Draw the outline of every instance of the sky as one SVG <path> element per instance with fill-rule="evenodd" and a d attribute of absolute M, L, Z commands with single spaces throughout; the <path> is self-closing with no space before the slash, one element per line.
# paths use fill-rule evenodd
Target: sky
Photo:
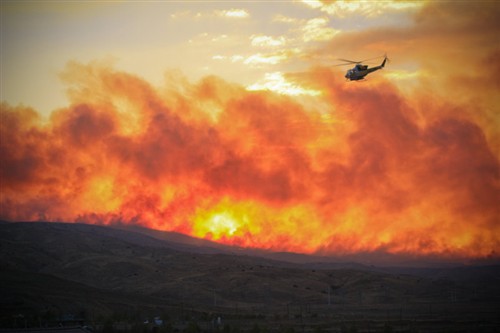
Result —
<path fill-rule="evenodd" d="M 16 221 L 57 221 L 105 224 L 133 224 L 185 234 L 237 246 L 338 256 L 360 253 L 379 253 L 450 260 L 498 259 L 500 248 L 500 39 L 500 3 L 493 1 L 148 1 L 114 1 L 100 2 L 66 1 L 2 1 L 1 6 L 1 167 L 0 219 Z M 389 59 L 385 67 L 359 82 L 346 82 L 343 58 L 378 66 L 386 53 Z"/>

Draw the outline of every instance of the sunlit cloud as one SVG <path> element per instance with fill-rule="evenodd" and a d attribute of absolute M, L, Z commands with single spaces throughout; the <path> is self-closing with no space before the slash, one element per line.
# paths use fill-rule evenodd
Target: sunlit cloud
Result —
<path fill-rule="evenodd" d="M 220 17 L 235 18 L 246 18 L 250 16 L 249 12 L 247 10 L 243 9 L 231 9 L 229 10 L 221 10 L 215 11 L 215 14 Z"/>
<path fill-rule="evenodd" d="M 251 41 L 251 45 L 253 46 L 266 47 L 274 47 L 281 46 L 285 45 L 286 41 L 284 37 L 283 36 L 277 37 L 268 36 L 264 35 L 253 35 L 250 37 Z"/>
<path fill-rule="evenodd" d="M 252 65 L 269 64 L 274 65 L 279 63 L 287 58 L 285 54 L 281 53 L 282 54 L 265 54 L 257 53 L 246 58 L 244 62 L 245 64 Z"/>
<path fill-rule="evenodd" d="M 299 22 L 300 20 L 296 18 L 289 17 L 281 14 L 274 15 L 273 22 L 275 22 L 290 24 L 295 24 Z"/>
<path fill-rule="evenodd" d="M 303 39 L 305 42 L 314 41 L 324 41 L 332 39 L 335 35 L 339 33 L 340 31 L 327 26 L 329 21 L 325 18 L 313 18 L 315 19 L 308 20 L 305 25 L 302 29 L 303 33 Z"/>
<path fill-rule="evenodd" d="M 282 72 L 274 72 L 270 73 L 265 73 L 264 79 L 251 85 L 247 87 L 247 90 L 252 91 L 267 90 L 279 93 L 280 94 L 295 96 L 302 95 L 317 96 L 321 94 L 321 92 L 313 89 L 309 89 L 302 87 L 298 84 L 291 82 L 287 80 Z"/>
<path fill-rule="evenodd" d="M 331 1 L 307 0 L 302 0 L 303 3 L 314 9 L 318 9 L 332 16 L 343 18 L 353 14 L 358 14 L 367 17 L 376 17 L 386 13 L 389 11 L 400 11 L 404 10 L 406 11 L 420 8 L 426 3 L 423 1 L 349 1 Z"/>
<path fill-rule="evenodd" d="M 244 58 L 244 56 L 240 55 L 234 55 L 230 57 L 231 62 L 238 62 L 243 60 Z"/>
<path fill-rule="evenodd" d="M 250 16 L 250 14 L 247 10 L 243 9 L 230 9 L 226 10 L 204 11 L 180 10 L 170 14 L 170 18 L 174 20 L 185 19 L 204 19 L 213 17 L 230 18 L 234 18 L 239 19 L 246 18 Z"/>
<path fill-rule="evenodd" d="M 315 9 L 322 8 L 324 6 L 322 2 L 319 0 L 302 0 L 302 2 L 310 7 Z"/>
<path fill-rule="evenodd" d="M 300 54 L 301 50 L 298 48 L 293 48 L 289 49 L 285 49 L 270 53 L 262 54 L 264 53 L 259 53 L 251 55 L 244 60 L 244 64 L 256 66 L 266 64 L 275 65 L 284 61 L 289 60 L 293 57 Z"/>
<path fill-rule="evenodd" d="M 243 61 L 245 58 L 244 56 L 240 55 L 233 55 L 229 56 L 221 55 L 216 55 L 212 56 L 213 61 L 214 60 L 221 61 L 227 60 L 231 62 L 231 63 L 235 63 Z"/>

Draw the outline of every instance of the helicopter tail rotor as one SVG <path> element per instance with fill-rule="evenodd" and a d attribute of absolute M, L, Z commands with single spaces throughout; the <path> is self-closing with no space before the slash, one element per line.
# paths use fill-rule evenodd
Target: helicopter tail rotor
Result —
<path fill-rule="evenodd" d="M 384 54 L 384 59 L 388 60 L 387 61 L 387 62 L 391 62 L 391 59 L 388 58 L 387 53 Z"/>

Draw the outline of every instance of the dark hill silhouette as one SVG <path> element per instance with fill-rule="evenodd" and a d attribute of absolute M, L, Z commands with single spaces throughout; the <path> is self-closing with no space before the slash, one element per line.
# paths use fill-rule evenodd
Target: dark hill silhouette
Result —
<path fill-rule="evenodd" d="M 141 232 L 94 225 L 35 222 L 37 223 L 0 223 L 0 262 L 1 326 L 10 327 L 16 315 L 22 312 L 31 318 L 54 318 L 66 313 L 83 313 L 87 320 L 96 321 L 119 314 L 130 321 L 140 322 L 141 318 L 156 313 L 167 313 L 173 324 L 188 318 L 208 322 L 212 313 L 219 313 L 245 327 L 255 324 L 247 318 L 264 318 L 267 326 L 293 325 L 335 325 L 354 320 L 358 326 L 373 322 L 381 325 L 388 320 L 424 320 L 416 325 L 422 328 L 433 326 L 438 318 L 442 322 L 440 327 L 454 327 L 459 319 L 464 326 L 479 322 L 490 328 L 499 324 L 497 317 L 500 300 L 499 266 L 439 268 L 384 268 L 342 263 L 318 263 L 316 258 L 301 264 L 265 258 L 262 251 L 257 257 L 243 250 L 224 247 L 205 241 L 198 243 L 182 236 L 142 230 Z M 465 313 L 469 321 L 463 322 Z"/>

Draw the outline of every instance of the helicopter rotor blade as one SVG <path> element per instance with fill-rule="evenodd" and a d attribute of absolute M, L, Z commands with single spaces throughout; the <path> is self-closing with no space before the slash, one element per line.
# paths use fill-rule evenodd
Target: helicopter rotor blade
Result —
<path fill-rule="evenodd" d="M 344 63 L 342 64 L 332 65 L 336 67 L 339 66 L 352 66 L 353 63 Z"/>
<path fill-rule="evenodd" d="M 373 60 L 385 57 L 383 56 L 378 56 L 376 57 L 370 58 L 359 61 L 355 61 L 341 58 L 336 59 L 342 61 L 354 64 L 363 63 L 367 61 Z"/>
<path fill-rule="evenodd" d="M 387 56 L 385 54 L 384 56 L 380 56 L 366 59 L 361 61 L 356 61 L 340 58 L 336 59 L 343 62 L 346 62 L 342 64 L 333 65 L 336 66 L 343 66 L 348 65 L 365 63 L 365 62 L 385 57 L 387 60 Z"/>
<path fill-rule="evenodd" d="M 344 59 L 339 58 L 338 60 L 353 64 L 361 63 L 361 61 L 355 61 Z"/>
<path fill-rule="evenodd" d="M 375 57 L 367 59 L 361 61 L 361 63 L 372 60 L 379 59 L 379 58 L 383 58 L 385 56 L 377 56 L 379 57 Z"/>

